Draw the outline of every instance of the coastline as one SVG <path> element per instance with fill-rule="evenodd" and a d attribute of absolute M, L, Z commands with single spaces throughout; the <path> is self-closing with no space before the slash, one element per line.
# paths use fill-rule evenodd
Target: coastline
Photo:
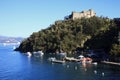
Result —
<path fill-rule="evenodd" d="M 101 61 L 101 63 L 107 64 L 116 65 L 120 66 L 120 63 L 114 62 L 105 61 Z"/>

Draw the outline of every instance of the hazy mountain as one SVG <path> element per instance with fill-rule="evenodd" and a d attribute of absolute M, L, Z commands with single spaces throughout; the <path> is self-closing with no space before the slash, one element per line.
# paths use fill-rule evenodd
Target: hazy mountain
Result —
<path fill-rule="evenodd" d="M 19 37 L 10 37 L 4 36 L 0 36 L 0 43 L 15 43 L 20 42 L 25 38 Z"/>

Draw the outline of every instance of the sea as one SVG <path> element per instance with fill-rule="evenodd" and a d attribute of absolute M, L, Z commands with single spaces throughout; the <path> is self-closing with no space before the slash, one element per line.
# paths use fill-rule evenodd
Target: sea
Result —
<path fill-rule="evenodd" d="M 120 66 L 111 65 L 98 63 L 99 64 L 83 64 L 75 62 L 66 62 L 63 64 L 57 63 L 53 63 L 48 60 L 49 57 L 51 57 L 51 55 L 44 55 L 40 57 L 31 56 L 31 57 L 28 56 L 22 53 L 15 51 L 14 50 L 15 47 L 18 47 L 15 45 L 6 45 L 0 44 L 0 80 L 120 80 Z"/>

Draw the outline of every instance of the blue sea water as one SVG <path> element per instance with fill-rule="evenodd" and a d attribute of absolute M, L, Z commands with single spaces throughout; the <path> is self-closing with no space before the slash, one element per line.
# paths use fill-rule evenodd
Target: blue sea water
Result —
<path fill-rule="evenodd" d="M 0 80 L 120 80 L 120 66 L 109 65 L 101 64 L 96 65 L 92 64 L 86 64 L 88 65 L 77 63 L 68 62 L 64 64 L 52 63 L 47 60 L 48 58 L 48 56 L 38 57 L 28 57 L 28 56 L 15 51 L 13 51 L 13 45 L 10 45 L 6 46 L 0 45 Z"/>

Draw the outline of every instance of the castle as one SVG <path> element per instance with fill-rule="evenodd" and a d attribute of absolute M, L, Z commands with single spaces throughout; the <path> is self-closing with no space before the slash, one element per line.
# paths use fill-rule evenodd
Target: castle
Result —
<path fill-rule="evenodd" d="M 74 19 L 72 20 L 76 19 L 79 19 L 83 17 L 85 18 L 89 18 L 97 15 L 96 14 L 92 9 L 87 10 L 89 11 L 76 12 L 72 12 L 72 14 L 68 16 L 65 17 L 65 19 Z"/>

